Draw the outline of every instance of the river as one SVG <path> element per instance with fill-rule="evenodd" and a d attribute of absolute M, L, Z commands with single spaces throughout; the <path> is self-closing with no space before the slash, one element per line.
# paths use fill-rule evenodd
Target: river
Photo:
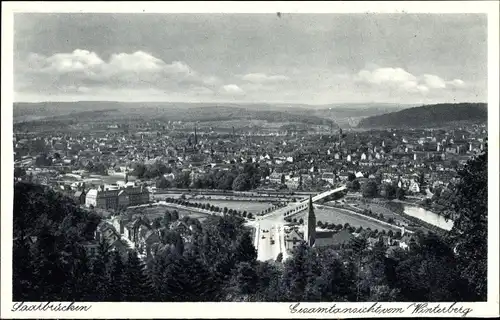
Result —
<path fill-rule="evenodd" d="M 435 213 L 419 207 L 408 205 L 403 205 L 404 213 L 408 215 L 419 219 L 433 225 L 445 230 L 451 230 L 453 226 L 453 220 L 447 220 L 442 216 Z"/>

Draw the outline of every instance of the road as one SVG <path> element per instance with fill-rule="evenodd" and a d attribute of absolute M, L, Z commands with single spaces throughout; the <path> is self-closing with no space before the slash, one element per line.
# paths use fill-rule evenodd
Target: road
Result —
<path fill-rule="evenodd" d="M 275 260 L 280 253 L 283 253 L 283 258 L 286 259 L 287 255 L 284 245 L 284 219 L 280 216 L 273 215 L 258 219 L 249 223 L 256 229 L 254 243 L 257 250 L 257 260 L 262 261 Z"/>
<path fill-rule="evenodd" d="M 283 254 L 283 261 L 288 257 L 284 243 L 284 213 L 293 210 L 297 212 L 304 211 L 308 200 L 306 200 L 290 203 L 285 207 L 276 210 L 264 216 L 259 216 L 251 223 L 256 229 L 254 244 L 258 252 L 257 259 L 261 261 L 275 260 L 280 252 Z M 345 190 L 345 186 L 341 186 L 341 187 L 321 193 L 313 197 L 313 202 L 319 200 L 336 192 Z"/>

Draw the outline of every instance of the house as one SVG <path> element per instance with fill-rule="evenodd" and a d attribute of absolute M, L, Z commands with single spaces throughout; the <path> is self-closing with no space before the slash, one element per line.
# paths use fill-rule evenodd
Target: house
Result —
<path fill-rule="evenodd" d="M 151 227 L 149 221 L 144 217 L 140 217 L 138 218 L 133 220 L 128 223 L 124 226 L 124 236 L 128 239 L 134 243 L 138 243 L 139 242 L 140 234 L 142 233 L 146 233 L 144 232 L 151 229 Z"/>
<path fill-rule="evenodd" d="M 281 184 L 281 173 L 275 171 L 269 176 L 269 180 L 271 183 L 280 184 Z"/>
<path fill-rule="evenodd" d="M 73 196 L 74 199 L 77 204 L 81 205 L 85 205 L 86 198 L 86 194 L 84 190 L 82 190 L 75 192 L 75 194 Z"/>
<path fill-rule="evenodd" d="M 303 236 L 299 233 L 297 229 L 293 229 L 285 230 L 284 242 L 285 248 L 285 249 L 291 251 L 303 241 Z"/>
<path fill-rule="evenodd" d="M 86 252 L 87 256 L 92 258 L 97 256 L 99 244 L 100 243 L 96 240 L 90 240 L 92 241 L 87 241 L 82 243 L 82 245 Z"/>
<path fill-rule="evenodd" d="M 191 226 L 190 226 L 185 222 L 181 220 L 178 220 L 176 221 L 170 225 L 170 229 L 176 231 L 182 236 L 190 235 L 192 230 Z"/>
<path fill-rule="evenodd" d="M 122 240 L 120 235 L 113 226 L 112 224 L 106 221 L 102 221 L 98 226 L 95 234 L 95 238 L 96 242 L 104 241 L 108 243 L 111 251 L 118 251 L 122 257 L 122 258 L 126 258 L 130 249 L 126 243 Z"/>
<path fill-rule="evenodd" d="M 409 249 L 410 245 L 415 244 L 416 241 L 415 240 L 412 236 L 408 235 L 404 235 L 399 241 L 399 247 L 405 250 Z"/>
<path fill-rule="evenodd" d="M 413 181 L 410 182 L 409 187 L 409 191 L 415 193 L 419 193 L 420 191 L 420 186 L 418 182 L 413 180 Z"/>
<path fill-rule="evenodd" d="M 300 181 L 300 177 L 291 177 L 293 178 L 288 178 L 285 183 L 289 189 L 295 189 L 299 187 Z"/>
<path fill-rule="evenodd" d="M 348 172 L 340 172 L 338 175 L 339 180 L 343 182 L 348 180 L 348 176 L 349 176 Z"/>
<path fill-rule="evenodd" d="M 136 246 L 140 252 L 144 253 L 144 251 L 149 258 L 152 254 L 152 245 L 156 243 L 160 243 L 161 241 L 160 237 L 159 232 L 158 230 L 147 229 L 140 233 L 137 245 Z"/>
<path fill-rule="evenodd" d="M 353 237 L 351 233 L 348 230 L 344 229 L 336 233 L 332 231 L 326 232 L 316 232 L 316 238 L 314 246 L 317 247 L 324 247 L 329 246 L 342 247 L 346 245 L 350 242 Z"/>
<path fill-rule="evenodd" d="M 322 175 L 321 179 L 333 185 L 335 182 L 335 175 L 331 172 L 324 172 Z"/>

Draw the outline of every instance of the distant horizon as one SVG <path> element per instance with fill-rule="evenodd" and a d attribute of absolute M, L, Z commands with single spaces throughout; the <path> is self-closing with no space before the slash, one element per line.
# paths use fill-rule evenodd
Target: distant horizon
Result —
<path fill-rule="evenodd" d="M 456 104 L 488 104 L 488 101 L 464 101 L 456 102 L 458 101 L 448 102 L 414 103 L 379 102 L 337 102 L 316 104 L 310 103 L 286 102 L 269 102 L 263 101 L 251 102 L 241 101 L 243 102 L 235 101 L 180 101 L 158 100 L 131 101 L 111 100 L 44 100 L 42 101 L 14 101 L 13 104 L 20 103 L 32 104 L 43 103 L 64 103 L 99 102 L 129 103 L 168 103 L 175 104 L 173 103 L 186 104 L 223 104 L 230 105 L 228 104 L 253 105 L 261 104 L 268 105 L 295 105 L 318 106 L 352 105 L 406 105 L 404 106 L 413 105 L 423 105 Z"/>

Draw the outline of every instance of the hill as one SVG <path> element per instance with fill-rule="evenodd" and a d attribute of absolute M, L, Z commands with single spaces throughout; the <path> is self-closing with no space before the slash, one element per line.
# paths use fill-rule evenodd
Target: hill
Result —
<path fill-rule="evenodd" d="M 418 107 L 409 108 L 401 111 L 374 116 L 366 118 L 360 121 L 358 127 L 363 128 L 373 128 L 388 127 L 392 128 L 401 127 L 433 127 L 447 125 L 457 122 L 483 122 L 487 121 L 487 103 L 459 103 L 457 104 L 442 104 L 426 105 Z"/>
<path fill-rule="evenodd" d="M 188 121 L 212 122 L 223 121 L 228 119 L 245 121 L 252 120 L 272 122 L 290 122 L 308 124 L 322 124 L 329 125 L 332 120 L 335 126 L 348 127 L 355 125 L 363 118 L 400 110 L 413 106 L 409 105 L 383 104 L 373 103 L 313 105 L 277 103 L 193 103 L 171 102 L 129 102 L 95 101 L 55 102 L 48 101 L 35 103 L 21 102 L 14 103 L 13 108 L 14 123 L 23 123 L 29 126 L 43 121 L 65 121 L 72 119 L 79 122 L 92 121 L 97 117 L 101 120 L 118 119 L 158 119 Z"/>
<path fill-rule="evenodd" d="M 207 122 L 248 121 L 255 120 L 270 123 L 300 123 L 308 125 L 331 125 L 336 126 L 331 119 L 311 114 L 310 110 L 294 106 L 287 108 L 261 104 L 250 105 L 185 103 L 153 103 L 149 102 L 139 103 L 84 101 L 80 102 L 54 102 L 32 103 L 14 103 L 14 123 L 16 128 L 24 127 L 28 128 L 42 124 L 53 123 L 62 126 L 74 123 L 88 123 L 98 121 L 142 120 L 146 121 L 150 120 L 195 122 L 209 123 Z"/>

